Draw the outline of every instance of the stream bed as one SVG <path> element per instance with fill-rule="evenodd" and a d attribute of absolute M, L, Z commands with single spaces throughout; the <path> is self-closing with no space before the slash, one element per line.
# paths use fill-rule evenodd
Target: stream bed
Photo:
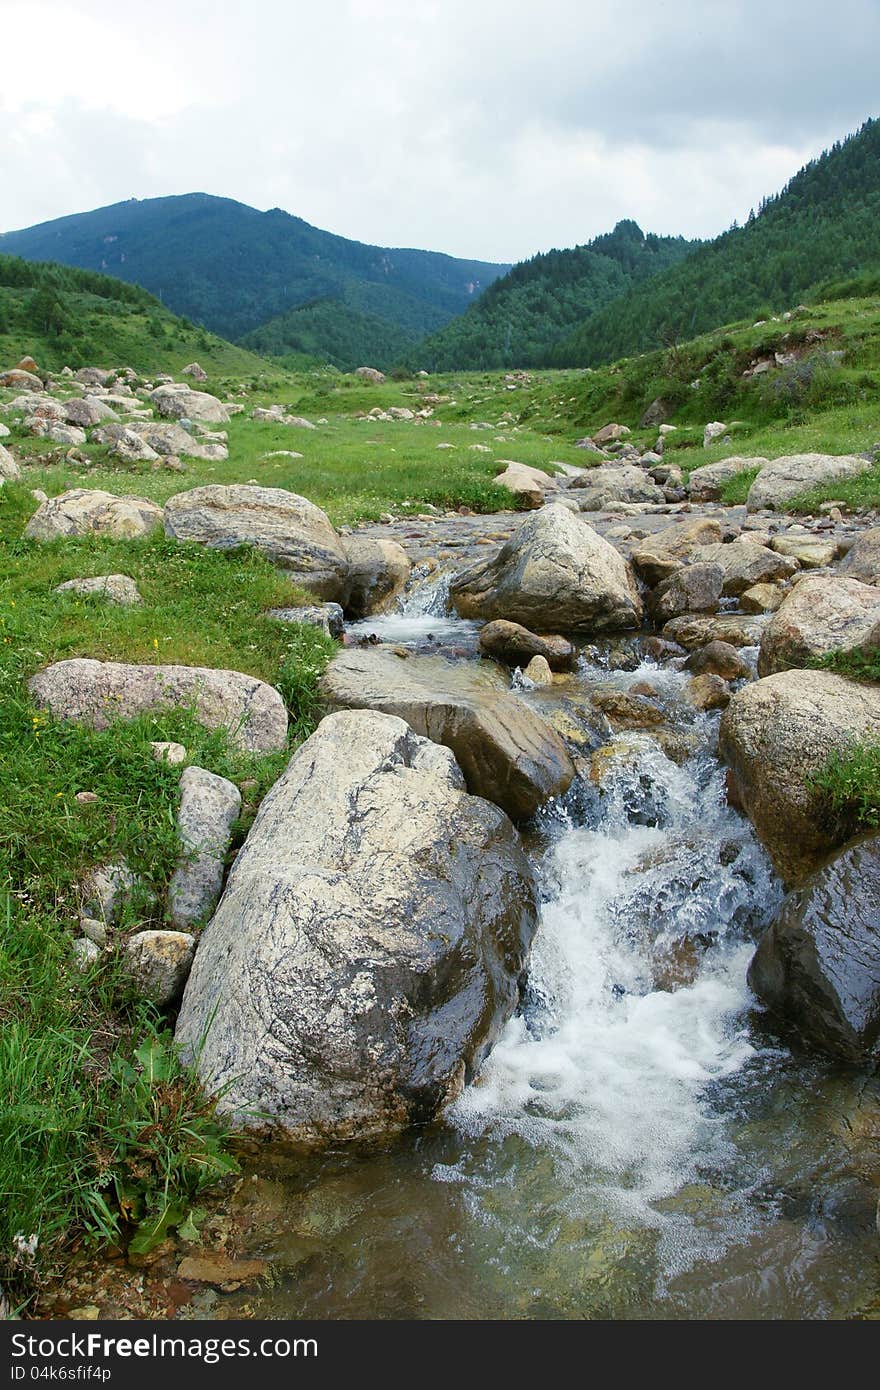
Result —
<path fill-rule="evenodd" d="M 248 1255 L 268 1258 L 273 1274 L 265 1287 L 222 1297 L 213 1315 L 283 1318 L 702 1318 L 840 1318 L 880 1315 L 880 1241 L 877 1226 L 878 1078 L 790 1051 L 757 1007 L 745 980 L 756 939 L 782 899 L 782 889 L 747 822 L 727 805 L 724 770 L 715 756 L 718 715 L 694 712 L 681 699 L 683 672 L 632 656 L 628 669 L 610 669 L 608 644 L 583 650 L 575 676 L 565 683 L 570 709 L 598 683 L 627 689 L 649 680 L 685 753 L 672 758 L 651 731 L 616 733 L 588 760 L 565 799 L 546 808 L 524 836 L 540 877 L 542 908 L 525 998 L 476 1080 L 438 1122 L 384 1148 L 307 1157 L 262 1148 L 245 1158 L 245 1179 L 233 1203 Z M 424 586 L 399 614 L 351 627 L 353 635 L 472 660 L 476 655 L 476 627 L 447 616 L 443 581 Z M 515 673 L 511 683 L 521 698 L 545 710 L 558 692 L 532 688 Z"/>

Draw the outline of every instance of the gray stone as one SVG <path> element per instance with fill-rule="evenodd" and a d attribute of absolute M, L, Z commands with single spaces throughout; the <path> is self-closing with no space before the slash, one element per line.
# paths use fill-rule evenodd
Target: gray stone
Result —
<path fill-rule="evenodd" d="M 738 540 L 728 544 L 703 545 L 693 552 L 693 559 L 698 562 L 719 565 L 723 573 L 723 593 L 727 596 L 737 596 L 757 583 L 770 581 L 779 582 L 789 578 L 798 571 L 798 562 L 790 556 L 780 555 L 767 547 L 748 540 Z"/>
<path fill-rule="evenodd" d="M 219 399 L 205 392 L 194 391 L 185 385 L 170 383 L 159 387 L 150 393 L 150 399 L 159 415 L 171 419 L 183 419 L 205 421 L 211 423 L 227 423 L 230 417 L 227 409 Z"/>
<path fill-rule="evenodd" d="M 717 564 L 692 564 L 681 569 L 662 582 L 650 595 L 648 606 L 655 623 L 663 624 L 671 619 L 687 613 L 699 612 L 712 613 L 717 612 L 722 595 L 723 571 Z"/>
<path fill-rule="evenodd" d="M 96 596 L 121 606 L 128 606 L 142 604 L 143 600 L 133 579 L 123 573 L 91 578 L 75 578 L 56 586 L 54 593 L 69 593 L 81 596 Z"/>
<path fill-rule="evenodd" d="M 50 709 L 57 718 L 70 719 L 100 730 L 109 727 L 114 718 L 129 719 L 151 710 L 180 706 L 193 708 L 197 718 L 208 728 L 226 728 L 232 743 L 246 751 L 260 753 L 284 749 L 287 738 L 287 715 L 283 700 L 274 688 L 248 675 L 234 671 L 172 665 L 137 665 L 78 658 L 54 663 L 30 679 L 29 690 L 38 706 Z"/>
<path fill-rule="evenodd" d="M 839 567 L 840 575 L 880 587 L 880 525 L 861 532 L 857 537 Z"/>
<path fill-rule="evenodd" d="M 137 879 L 124 859 L 91 869 L 82 881 L 80 892 L 83 915 L 106 924 L 115 925 L 119 920 L 125 904 L 136 887 Z"/>
<path fill-rule="evenodd" d="M 340 604 L 328 602 L 319 605 L 273 609 L 267 610 L 266 616 L 275 620 L 287 623 L 319 627 L 329 636 L 336 638 L 341 636 L 344 630 L 344 614 Z"/>
<path fill-rule="evenodd" d="M 156 761 L 172 766 L 181 765 L 186 761 L 187 751 L 183 745 L 174 741 L 151 741 L 150 746 L 152 755 Z"/>
<path fill-rule="evenodd" d="M 232 829 L 240 813 L 241 796 L 237 787 L 226 779 L 192 764 L 183 771 L 180 785 L 181 797 L 177 820 L 178 833 L 183 847 L 183 856 L 171 880 L 168 892 L 169 915 L 176 928 L 184 930 L 204 921 L 211 915 L 222 891 L 224 866 L 231 841 Z"/>
<path fill-rule="evenodd" d="M 250 544 L 293 575 L 295 581 L 321 598 L 339 602 L 344 596 L 350 568 L 340 539 L 324 512 L 299 495 L 279 489 L 245 485 L 221 486 L 212 484 L 174 495 L 166 504 L 164 516 L 166 533 L 180 540 L 195 540 L 212 548 L 227 549 Z"/>
<path fill-rule="evenodd" d="M 25 528 L 25 536 L 46 542 L 69 536 L 107 535 L 119 539 L 132 539 L 146 536 L 162 522 L 162 510 L 154 503 L 145 499 L 129 496 L 117 496 L 98 490 L 72 489 L 41 504 Z"/>
<path fill-rule="evenodd" d="M 556 632 L 600 632 L 631 629 L 639 626 L 643 612 L 634 575 L 622 556 L 589 525 L 559 505 L 549 505 L 523 519 L 497 555 L 468 567 L 454 578 L 449 589 L 452 602 L 461 617 L 489 619 L 504 618 L 534 630 Z"/>
<path fill-rule="evenodd" d="M 0 443 L 0 479 L 12 481 L 18 481 L 21 477 L 21 472 L 19 466 L 9 451 Z"/>
<path fill-rule="evenodd" d="M 348 536 L 341 538 L 342 549 L 349 568 L 343 604 L 351 618 L 361 618 L 390 609 L 402 593 L 410 576 L 411 564 L 402 546 L 394 540 L 361 536 Z"/>
<path fill-rule="evenodd" d="M 519 624 L 502 620 L 494 620 L 483 627 L 479 634 L 479 645 L 482 652 L 513 667 L 526 665 L 534 656 L 539 655 L 546 659 L 551 669 L 559 671 L 571 669 L 576 660 L 576 651 L 570 640 L 558 635 L 537 635 Z"/>
<path fill-rule="evenodd" d="M 665 500 L 663 492 L 643 469 L 637 466 L 624 464 L 619 466 L 603 465 L 569 481 L 569 488 L 576 490 L 580 511 L 600 511 L 616 503 L 661 503 Z"/>
<path fill-rule="evenodd" d="M 636 570 L 649 586 L 653 587 L 669 577 L 700 547 L 721 542 L 721 524 L 714 518 L 699 517 L 694 519 L 673 524 L 637 542 L 632 552 L 632 562 Z"/>
<path fill-rule="evenodd" d="M 417 736 L 400 719 L 364 711 L 332 714 L 297 752 L 264 801 L 231 873 L 217 912 L 202 937 L 180 1011 L 176 1035 L 185 1055 L 194 1056 L 203 1083 L 234 1123 L 313 1145 L 391 1135 L 414 1121 L 429 1122 L 475 1073 L 518 1002 L 520 980 L 536 920 L 536 891 L 531 871 L 507 816 L 486 802 L 467 795 L 451 752 Z"/>
<path fill-rule="evenodd" d="M 184 987 L 192 965 L 195 949 L 195 938 L 187 932 L 163 930 L 147 930 L 134 935 L 125 942 L 122 952 L 126 970 L 139 994 L 159 1007 L 165 1007 L 178 998 Z"/>
<path fill-rule="evenodd" d="M 825 486 L 858 477 L 873 466 L 870 460 L 857 456 L 839 456 L 812 453 L 781 457 L 771 461 L 764 467 L 750 488 L 747 500 L 747 510 L 775 509 L 818 486 Z"/>
<path fill-rule="evenodd" d="M 845 577 L 805 576 L 795 584 L 771 619 L 762 637 L 758 666 L 759 675 L 763 676 L 795 667 L 804 667 L 833 652 L 872 654 L 880 651 L 880 589 Z"/>
<path fill-rule="evenodd" d="M 688 480 L 688 489 L 691 500 L 702 502 L 719 500 L 723 489 L 728 482 L 745 472 L 755 469 L 761 470 L 769 461 L 766 457 L 756 457 L 733 456 L 714 463 L 702 466 L 691 471 Z"/>

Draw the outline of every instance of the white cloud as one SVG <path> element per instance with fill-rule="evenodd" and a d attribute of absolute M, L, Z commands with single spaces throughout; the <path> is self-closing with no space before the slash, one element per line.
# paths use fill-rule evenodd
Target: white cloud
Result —
<path fill-rule="evenodd" d="M 425 246 L 461 255 L 512 260 L 550 246 L 584 241 L 631 215 L 647 230 L 712 236 L 786 181 L 806 159 L 871 115 L 877 81 L 871 64 L 880 46 L 880 8 L 871 0 L 766 4 L 766 0 L 543 0 L 336 0 L 332 6 L 269 0 L 216 7 L 205 0 L 153 0 L 149 7 L 124 12 L 114 0 L 5 0 L 3 25 L 6 60 L 0 96 L 0 228 L 9 229 L 118 200 L 200 190 L 231 196 L 261 208 L 277 205 L 333 231 L 381 244 Z"/>

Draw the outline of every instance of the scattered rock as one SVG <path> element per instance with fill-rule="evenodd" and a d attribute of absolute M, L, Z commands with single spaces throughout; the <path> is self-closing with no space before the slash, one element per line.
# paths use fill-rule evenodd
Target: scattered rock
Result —
<path fill-rule="evenodd" d="M 332 660 L 320 683 L 326 700 L 334 709 L 369 709 L 403 718 L 416 732 L 452 749 L 470 791 L 499 805 L 516 820 L 529 819 L 544 801 L 565 791 L 574 777 L 574 767 L 561 739 L 541 717 L 507 691 L 507 682 L 495 666 L 455 663 L 438 656 L 412 656 L 403 662 L 390 648 L 347 649 Z"/>
<path fill-rule="evenodd" d="M 354 370 L 354 375 L 363 381 L 373 384 L 380 384 L 384 382 L 385 378 L 384 374 L 377 369 L 367 366 L 362 366 Z"/>
<path fill-rule="evenodd" d="M 839 546 L 836 540 L 824 540 L 818 537 L 785 535 L 772 537 L 769 548 L 779 554 L 793 558 L 805 569 L 824 568 L 832 565 L 839 553 Z"/>
<path fill-rule="evenodd" d="M 187 932 L 163 930 L 147 930 L 129 937 L 122 948 L 126 969 L 139 995 L 161 1008 L 170 1004 L 180 995 L 190 971 L 195 950 L 195 938 Z"/>
<path fill-rule="evenodd" d="M 604 465 L 599 468 L 590 470 L 570 480 L 569 488 L 577 491 L 578 506 L 581 511 L 599 511 L 617 503 L 646 503 L 659 504 L 664 501 L 664 493 L 642 468 L 631 465 Z"/>
<path fill-rule="evenodd" d="M 150 393 L 150 399 L 159 415 L 165 418 L 196 420 L 212 423 L 227 423 L 230 417 L 227 409 L 219 399 L 205 392 L 194 391 L 184 385 L 172 383 L 158 387 Z"/>
<path fill-rule="evenodd" d="M 632 552 L 632 563 L 649 586 L 653 587 L 668 578 L 700 547 L 721 542 L 721 525 L 716 519 L 701 517 L 669 526 L 639 541 Z"/>
<path fill-rule="evenodd" d="M 706 448 L 727 434 L 728 426 L 723 422 L 716 421 L 705 424 L 703 438 L 703 447 Z"/>
<path fill-rule="evenodd" d="M 750 647 L 759 645 L 766 621 L 763 617 L 734 614 L 720 614 L 709 616 L 696 616 L 686 615 L 673 619 L 665 625 L 661 636 L 691 651 L 718 640 L 735 647 Z"/>
<path fill-rule="evenodd" d="M 524 677 L 534 685 L 539 686 L 552 685 L 553 681 L 552 671 L 545 657 L 541 655 L 535 655 L 528 663 L 523 672 Z"/>
<path fill-rule="evenodd" d="M 461 617 L 490 619 L 503 618 L 537 630 L 601 632 L 636 628 L 643 613 L 633 573 L 619 553 L 587 524 L 558 505 L 548 505 L 523 520 L 496 556 L 471 566 L 454 577 L 450 590 L 451 600 Z"/>
<path fill-rule="evenodd" d="M 880 724 L 880 687 L 858 683 L 824 670 L 790 670 L 757 681 L 736 691 L 721 719 L 719 750 L 734 772 L 738 796 L 781 877 L 790 885 L 800 884 L 842 840 L 822 817 L 822 793 L 810 780 L 835 755 L 862 739 L 874 737 Z"/>
<path fill-rule="evenodd" d="M 344 614 L 340 604 L 328 602 L 323 604 L 304 607 L 281 608 L 267 610 L 266 616 L 278 621 L 319 627 L 329 636 L 336 638 L 341 636 L 344 630 Z"/>
<path fill-rule="evenodd" d="M 597 433 L 592 436 L 592 441 L 594 445 L 601 447 L 609 443 L 615 442 L 627 436 L 631 433 L 630 429 L 624 425 L 616 423 L 609 423 L 601 428 Z"/>
<path fill-rule="evenodd" d="M 172 741 L 151 741 L 150 745 L 152 756 L 159 762 L 166 763 L 170 766 L 182 765 L 186 760 L 187 750 L 182 744 Z"/>
<path fill-rule="evenodd" d="M 0 387 L 33 391 L 43 391 L 43 382 L 40 377 L 30 371 L 14 368 L 0 374 Z"/>
<path fill-rule="evenodd" d="M 743 591 L 739 598 L 739 603 L 743 612 L 749 614 L 758 614 L 776 611 L 785 599 L 786 591 L 778 585 L 765 582 L 756 584 Z"/>
<path fill-rule="evenodd" d="M 717 612 L 721 600 L 724 575 L 720 565 L 701 563 L 682 568 L 665 580 L 651 593 L 648 603 L 649 610 L 656 623 L 661 625 L 674 618 L 687 613 Z"/>
<path fill-rule="evenodd" d="M 200 767 L 191 765 L 184 770 L 180 782 L 181 797 L 177 820 L 177 829 L 183 848 L 183 856 L 170 882 L 168 893 L 168 907 L 171 920 L 178 929 L 186 930 L 206 920 L 213 911 L 222 891 L 225 860 L 231 841 L 232 830 L 241 809 L 241 794 L 233 783 Z"/>
<path fill-rule="evenodd" d="M 806 576 L 794 585 L 777 611 L 773 615 L 763 635 L 758 662 L 758 671 L 761 677 L 796 667 L 803 667 L 834 651 L 870 653 L 880 651 L 880 589 L 845 577 Z"/>
<path fill-rule="evenodd" d="M 231 873 L 217 913 L 202 936 L 178 1020 L 177 1037 L 185 1054 L 194 1055 L 202 1081 L 234 1123 L 315 1144 L 392 1134 L 414 1121 L 430 1121 L 477 1070 L 518 1001 L 520 979 L 536 920 L 536 891 L 531 870 L 507 816 L 481 799 L 467 796 L 452 753 L 414 734 L 401 719 L 362 710 L 331 715 L 294 755 L 285 773 L 266 797 Z"/>
<path fill-rule="evenodd" d="M 101 948 L 94 942 L 85 936 L 74 941 L 72 947 L 75 967 L 84 973 L 88 971 L 99 959 L 101 955 Z"/>
<path fill-rule="evenodd" d="M 720 566 L 723 573 L 723 593 L 727 596 L 737 596 L 757 583 L 786 580 L 798 571 L 798 563 L 792 557 L 781 555 L 765 546 L 750 541 L 737 541 L 730 544 L 716 544 L 699 547 L 693 554 L 696 561 Z"/>
<path fill-rule="evenodd" d="M 880 525 L 861 532 L 857 537 L 839 567 L 840 575 L 866 583 L 880 587 Z"/>
<path fill-rule="evenodd" d="M 860 1061 L 876 1053 L 880 1044 L 880 837 L 872 836 L 846 848 L 818 870 L 799 888 L 788 895 L 777 917 L 760 942 L 749 971 L 749 984 L 768 1009 L 796 1027 L 807 1043 L 850 1061 Z"/>
<path fill-rule="evenodd" d="M 124 606 L 140 605 L 143 600 L 133 579 L 121 573 L 92 578 L 74 578 L 55 587 L 54 593 L 71 593 L 84 596 L 94 595 L 105 599 L 109 602 Z"/>
<path fill-rule="evenodd" d="M 761 470 L 770 461 L 763 457 L 751 457 L 733 456 L 726 459 L 694 469 L 689 475 L 688 490 L 691 500 L 697 502 L 718 501 L 726 484 L 742 473 L 755 469 Z"/>
<path fill-rule="evenodd" d="M 25 535 L 36 540 L 49 541 L 68 536 L 107 535 L 119 539 L 133 539 L 149 535 L 162 522 L 162 509 L 149 500 L 131 496 L 118 496 L 98 490 L 73 489 L 42 503 L 25 528 Z"/>
<path fill-rule="evenodd" d="M 82 398 L 72 398 L 64 402 L 64 417 L 68 423 L 84 428 L 90 428 L 99 424 L 103 420 L 117 421 L 118 417 L 115 410 L 99 398 L 92 396 L 87 396 Z"/>
<path fill-rule="evenodd" d="M 686 684 L 683 690 L 683 697 L 687 702 L 698 710 L 705 711 L 724 708 L 729 704 L 731 691 L 726 681 L 716 674 L 705 673 L 693 676 Z"/>
<path fill-rule="evenodd" d="M 83 914 L 87 917 L 98 920 L 106 924 L 116 925 L 125 905 L 138 881 L 124 859 L 91 869 L 82 881 L 80 893 Z"/>
<path fill-rule="evenodd" d="M 340 539 L 325 513 L 301 496 L 279 489 L 239 485 L 208 485 L 177 494 L 166 502 L 164 517 L 166 534 L 181 540 L 194 540 L 216 549 L 229 549 L 241 545 L 252 545 L 290 573 L 298 583 L 321 598 L 338 601 L 344 596 L 350 567 Z"/>
<path fill-rule="evenodd" d="M 21 472 L 19 466 L 9 451 L 0 443 L 0 479 L 11 481 L 18 481 L 21 477 Z"/>
<path fill-rule="evenodd" d="M 181 375 L 190 377 L 200 382 L 205 382 L 208 378 L 208 374 L 196 361 L 189 364 L 182 369 Z"/>
<path fill-rule="evenodd" d="M 149 710 L 183 706 L 193 708 L 199 720 L 208 728 L 226 728 L 232 744 L 249 752 L 266 752 L 284 749 L 287 739 L 287 715 L 283 700 L 274 688 L 248 675 L 234 671 L 172 665 L 137 665 L 78 658 L 54 663 L 30 679 L 28 688 L 39 707 L 50 709 L 56 718 L 71 719 L 97 729 L 107 729 L 114 718 L 131 719 Z"/>

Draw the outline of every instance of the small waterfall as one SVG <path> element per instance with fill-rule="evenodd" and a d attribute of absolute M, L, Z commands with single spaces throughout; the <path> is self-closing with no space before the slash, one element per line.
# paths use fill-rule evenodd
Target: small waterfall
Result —
<path fill-rule="evenodd" d="M 477 625 L 459 619 L 450 611 L 449 592 L 452 574 L 449 570 L 418 582 L 399 598 L 396 612 L 373 616 L 351 625 L 348 630 L 355 637 L 373 634 L 382 642 L 412 646 L 428 650 L 435 643 L 453 642 L 473 646 Z"/>

